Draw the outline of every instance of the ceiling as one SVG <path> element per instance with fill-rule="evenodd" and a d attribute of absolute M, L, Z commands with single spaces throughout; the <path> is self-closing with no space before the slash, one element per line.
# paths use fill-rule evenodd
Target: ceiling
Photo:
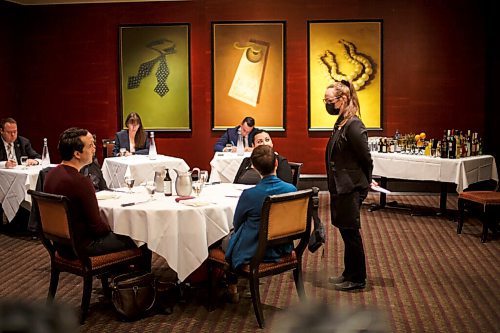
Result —
<path fill-rule="evenodd" d="M 22 5 L 43 5 L 66 4 L 80 4 L 101 3 L 113 3 L 136 2 L 153 2 L 176 1 L 191 1 L 189 0 L 6 0 L 8 1 Z"/>

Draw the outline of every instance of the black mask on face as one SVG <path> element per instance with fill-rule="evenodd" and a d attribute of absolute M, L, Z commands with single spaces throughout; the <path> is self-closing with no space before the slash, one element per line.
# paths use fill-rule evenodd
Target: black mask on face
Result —
<path fill-rule="evenodd" d="M 339 115 L 340 111 L 340 108 L 336 108 L 334 104 L 335 103 L 326 103 L 325 106 L 327 112 L 331 115 Z"/>

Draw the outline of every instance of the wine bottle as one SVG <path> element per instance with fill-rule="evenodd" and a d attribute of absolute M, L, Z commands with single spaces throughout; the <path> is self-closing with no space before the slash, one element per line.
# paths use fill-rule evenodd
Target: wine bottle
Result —
<path fill-rule="evenodd" d="M 169 170 L 170 169 L 166 168 L 166 173 L 163 182 L 164 195 L 167 196 L 172 196 L 172 182 L 171 178 L 169 174 Z"/>

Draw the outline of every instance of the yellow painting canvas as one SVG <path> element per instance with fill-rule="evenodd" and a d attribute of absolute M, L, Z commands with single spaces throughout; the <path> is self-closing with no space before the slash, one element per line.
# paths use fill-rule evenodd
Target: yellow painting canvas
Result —
<path fill-rule="evenodd" d="M 310 21 L 308 27 L 309 48 L 308 52 L 309 66 L 309 130 L 331 130 L 338 116 L 331 116 L 326 112 L 323 100 L 326 87 L 335 81 L 347 80 L 352 82 L 357 92 L 360 103 L 362 120 L 368 129 L 381 129 L 381 100 L 382 64 L 381 47 L 382 21 L 357 22 L 341 21 Z"/>

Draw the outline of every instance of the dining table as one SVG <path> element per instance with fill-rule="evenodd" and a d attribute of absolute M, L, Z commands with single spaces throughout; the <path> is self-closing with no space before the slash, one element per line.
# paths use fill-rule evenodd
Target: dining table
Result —
<path fill-rule="evenodd" d="M 115 233 L 129 236 L 140 245 L 145 243 L 150 250 L 165 258 L 170 268 L 177 272 L 179 281 L 183 281 L 207 259 L 209 246 L 228 235 L 233 226 L 233 217 L 238 200 L 243 190 L 253 186 L 237 184 L 212 184 L 206 183 L 198 197 L 180 197 L 176 195 L 166 196 L 162 193 L 156 193 L 152 195 L 142 186 L 135 187 L 130 191 L 124 188 L 113 191 L 102 191 L 96 193 L 101 214 L 104 220 L 108 222 Z"/>
<path fill-rule="evenodd" d="M 210 178 L 210 182 L 233 183 L 235 177 L 242 162 L 245 157 L 250 157 L 252 152 L 246 152 L 242 155 L 239 155 L 235 152 L 215 152 L 214 156 L 210 162 L 211 169 Z"/>
<path fill-rule="evenodd" d="M 131 156 L 113 157 L 105 158 L 103 162 L 102 169 L 103 176 L 109 188 L 119 188 L 125 185 L 124 181 L 126 177 L 131 177 L 137 185 L 153 180 L 155 172 L 164 172 L 168 167 L 173 184 L 175 184 L 176 176 L 176 171 L 185 172 L 189 170 L 188 164 L 181 158 L 162 155 L 157 155 L 155 159 L 150 159 L 148 155 L 129 155 Z"/>
<path fill-rule="evenodd" d="M 31 197 L 26 193 L 30 189 L 35 190 L 38 177 L 40 171 L 43 167 L 41 165 L 29 166 L 19 165 L 13 168 L 0 168 L 0 201 L 5 215 L 8 221 L 11 222 L 22 205 L 25 205 L 25 208 L 29 210 L 31 206 Z"/>

